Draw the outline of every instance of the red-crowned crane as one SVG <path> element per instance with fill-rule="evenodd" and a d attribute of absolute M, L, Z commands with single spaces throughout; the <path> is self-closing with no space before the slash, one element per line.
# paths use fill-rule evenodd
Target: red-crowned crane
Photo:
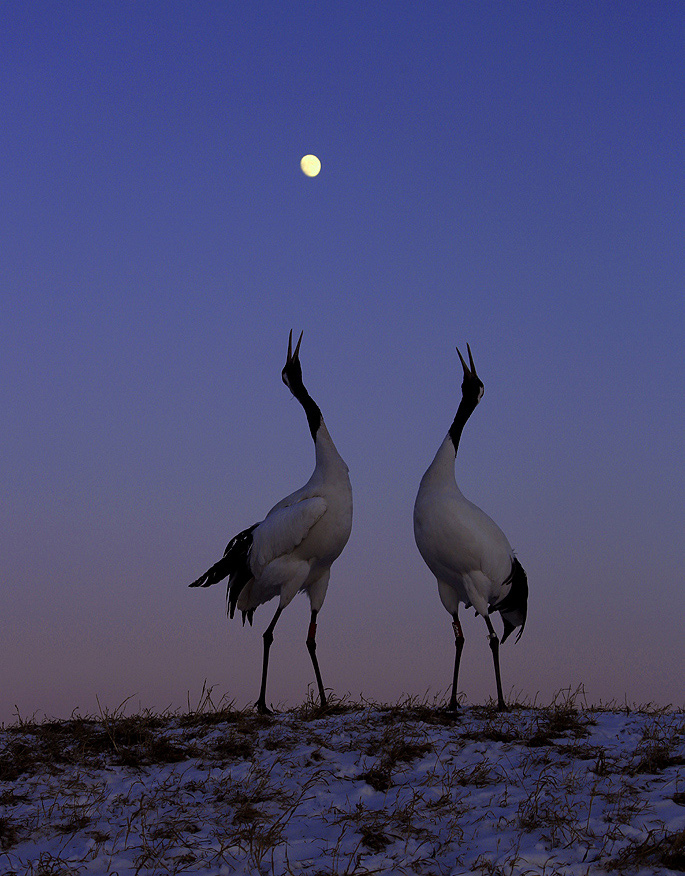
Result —
<path fill-rule="evenodd" d="M 494 611 L 500 611 L 504 625 L 503 643 L 516 626 L 521 628 L 516 641 L 520 638 L 526 621 L 528 593 L 527 576 L 503 532 L 489 516 L 463 496 L 455 480 L 455 461 L 463 428 L 483 396 L 484 386 L 476 372 L 471 351 L 468 344 L 469 366 L 457 349 L 463 368 L 462 397 L 453 422 L 433 461 L 422 478 L 414 506 L 414 530 L 417 547 L 427 565 L 436 578 L 441 602 L 452 617 L 455 637 L 455 662 L 449 709 L 456 710 L 459 666 L 464 642 L 464 637 L 458 615 L 459 604 L 474 608 L 485 620 L 494 663 L 499 710 L 506 709 L 502 688 L 499 661 L 499 641 L 489 616 Z"/>
<path fill-rule="evenodd" d="M 275 597 L 279 599 L 278 607 L 264 634 L 263 665 L 259 698 L 256 705 L 259 712 L 267 714 L 266 689 L 269 654 L 274 629 L 283 610 L 298 592 L 304 591 L 310 599 L 311 617 L 306 644 L 313 665 L 322 708 L 327 702 L 316 653 L 316 619 L 325 599 L 332 563 L 341 553 L 349 538 L 352 521 L 352 493 L 347 466 L 335 447 L 318 406 L 309 395 L 303 383 L 299 353 L 302 334 L 292 352 L 292 330 L 289 337 L 287 359 L 282 372 L 283 381 L 304 409 L 315 447 L 315 468 L 308 482 L 300 489 L 278 502 L 261 522 L 254 524 L 234 537 L 229 543 L 222 558 L 189 587 L 207 587 L 228 577 L 227 608 L 232 619 L 237 608 L 251 624 L 255 608 Z"/>

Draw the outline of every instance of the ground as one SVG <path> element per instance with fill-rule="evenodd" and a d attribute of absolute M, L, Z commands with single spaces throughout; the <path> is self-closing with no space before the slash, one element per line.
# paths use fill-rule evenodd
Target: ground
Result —
<path fill-rule="evenodd" d="M 376 874 L 563 874 L 569 876 L 604 873 L 667 874 L 685 871 L 685 712 L 672 710 L 588 707 L 566 692 L 547 707 L 515 706 L 501 714 L 492 705 L 463 707 L 455 716 L 436 705 L 409 701 L 393 705 L 336 702 L 324 713 L 313 702 L 269 717 L 212 705 L 210 695 L 189 713 L 168 715 L 110 713 L 61 721 L 21 721 L 0 730 L 0 874 L 20 876 L 194 874 Z"/>

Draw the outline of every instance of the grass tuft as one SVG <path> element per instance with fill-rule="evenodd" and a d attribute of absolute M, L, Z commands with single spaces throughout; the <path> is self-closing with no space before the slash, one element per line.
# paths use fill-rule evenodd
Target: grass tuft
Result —
<path fill-rule="evenodd" d="M 13 847 L 18 840 L 19 832 L 15 823 L 8 818 L 2 817 L 0 820 L 0 850 L 5 851 Z"/>
<path fill-rule="evenodd" d="M 640 841 L 636 840 L 631 841 L 625 849 L 608 863 L 607 869 L 623 871 L 627 868 L 645 868 L 657 866 L 664 867 L 676 872 L 685 872 L 685 829 L 673 832 L 663 829 L 658 829 L 650 832 L 646 839 Z"/>
<path fill-rule="evenodd" d="M 518 704 L 502 714 L 494 705 L 464 706 L 455 714 L 446 713 L 442 702 L 408 698 L 393 705 L 332 699 L 324 710 L 313 693 L 302 706 L 268 717 L 215 700 L 207 687 L 185 714 L 125 714 L 125 705 L 90 718 L 73 715 L 68 721 L 25 721 L 0 731 L 0 872 L 25 876 L 114 871 L 115 865 L 139 874 L 221 872 L 355 874 L 374 872 L 479 873 L 590 872 L 591 862 L 603 861 L 613 870 L 684 871 L 685 831 L 672 830 L 685 804 L 678 768 L 685 759 L 685 715 L 681 712 L 615 710 L 627 728 L 619 743 L 613 739 L 615 717 L 596 730 L 605 716 L 585 704 L 583 689 L 562 691 L 548 706 Z M 542 870 L 525 852 L 550 855 Z"/>

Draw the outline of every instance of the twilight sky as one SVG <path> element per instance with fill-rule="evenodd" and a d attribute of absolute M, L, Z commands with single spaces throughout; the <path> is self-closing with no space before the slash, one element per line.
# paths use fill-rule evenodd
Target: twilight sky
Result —
<path fill-rule="evenodd" d="M 465 429 L 456 469 L 462 491 L 500 523 L 527 571 L 531 590 L 526 633 L 500 649 L 505 695 L 547 701 L 561 688 L 583 684 L 589 700 L 685 705 L 684 566 L 685 203 L 684 178 L 685 9 L 677 2 L 498 3 L 346 2 L 8 3 L 0 10 L 0 235 L 0 452 L 0 721 L 113 709 L 129 696 L 131 709 L 195 706 L 204 682 L 242 707 L 257 700 L 263 631 L 277 603 L 258 609 L 253 630 L 225 620 L 223 584 L 202 592 L 185 586 L 219 558 L 228 539 L 309 478 L 315 457 L 304 413 L 280 381 L 289 330 L 302 331 L 303 376 L 351 473 L 356 511 L 350 543 L 335 565 L 317 630 L 323 682 L 337 694 L 381 700 L 442 695 L 449 689 L 454 649 L 451 623 L 413 540 L 412 509 L 419 481 L 451 423 L 460 397 L 461 369 L 454 347 L 470 344 L 486 396 Z M 267 699 L 276 705 L 300 704 L 315 681 L 306 648 L 308 600 L 297 597 L 276 627 Z M 461 611 L 466 637 L 459 688 L 473 704 L 495 695 L 492 667 L 483 621 Z M 323 161 L 319 177 L 305 178 L 298 160 L 311 151 Z"/>

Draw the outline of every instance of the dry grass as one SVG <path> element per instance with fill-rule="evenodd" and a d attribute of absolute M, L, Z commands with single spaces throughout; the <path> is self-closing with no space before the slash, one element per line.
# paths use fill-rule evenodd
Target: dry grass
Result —
<path fill-rule="evenodd" d="M 214 701 L 206 689 L 195 707 L 181 714 L 124 714 L 125 705 L 95 717 L 72 716 L 68 721 L 21 721 L 2 730 L 0 761 L 0 872 L 17 876 L 85 875 L 97 863 L 98 872 L 117 871 L 125 859 L 132 874 L 246 872 L 265 874 L 307 872 L 339 876 L 377 872 L 447 874 L 460 866 L 472 873 L 564 873 L 563 856 L 574 850 L 593 868 L 683 871 L 685 832 L 658 824 L 644 789 L 663 786 L 663 800 L 674 807 L 685 807 L 685 780 L 678 771 L 685 755 L 684 713 L 641 710 L 641 734 L 617 749 L 593 733 L 601 713 L 586 706 L 581 691 L 563 691 L 549 706 L 516 705 L 503 714 L 490 705 L 448 714 L 440 704 L 409 699 L 389 706 L 335 700 L 323 711 L 314 699 L 281 715 L 263 716 Z M 546 849 L 547 864 L 532 864 L 525 857 L 531 847 Z M 304 833 L 326 837 L 326 848 L 302 846 Z M 482 846 L 468 858 L 471 837 L 481 836 Z"/>
<path fill-rule="evenodd" d="M 675 832 L 670 832 L 663 829 L 657 829 L 650 832 L 645 839 L 631 841 L 618 855 L 609 862 L 608 869 L 625 871 L 630 869 L 662 867 L 672 871 L 685 872 L 685 829 Z"/>
<path fill-rule="evenodd" d="M 685 737 L 685 719 L 675 720 L 668 714 L 656 713 L 645 727 L 642 740 L 635 753 L 634 761 L 631 767 L 631 774 L 657 774 L 670 767 L 685 765 L 685 756 L 678 749 Z"/>

